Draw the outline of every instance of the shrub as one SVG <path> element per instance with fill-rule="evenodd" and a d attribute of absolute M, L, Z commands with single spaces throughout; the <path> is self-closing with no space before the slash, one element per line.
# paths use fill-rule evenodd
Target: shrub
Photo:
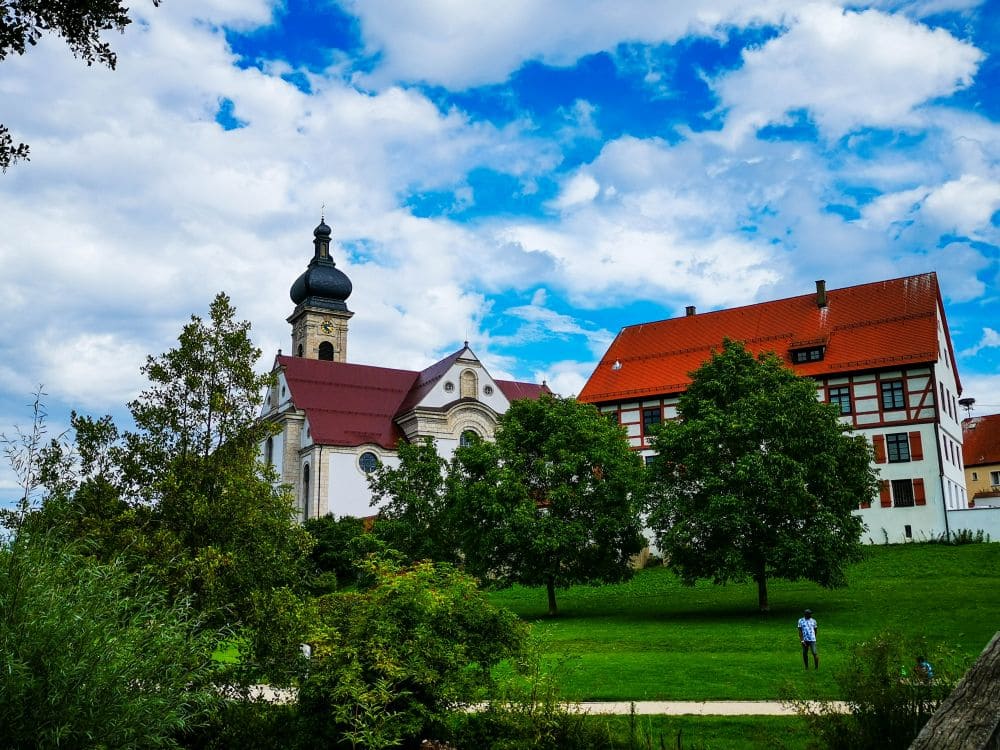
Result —
<path fill-rule="evenodd" d="M 311 639 L 312 659 L 300 690 L 300 710 L 306 729 L 315 742 L 367 748 L 393 747 L 443 733 L 449 711 L 485 698 L 492 681 L 491 668 L 499 662 L 520 652 L 527 630 L 514 614 L 492 605 L 478 589 L 474 580 L 444 563 L 421 562 L 407 567 L 383 558 L 368 559 L 361 580 L 371 584 L 364 590 L 327 595 L 319 604 L 321 625 Z"/>
<path fill-rule="evenodd" d="M 171 603 L 142 580 L 131 575 L 121 563 L 99 564 L 41 536 L 31 539 L 23 532 L 10 544 L 0 548 L 0 687 L 0 724 L 5 748 L 84 747 L 173 747 L 173 734 L 209 721 L 219 699 L 209 681 L 212 676 L 211 653 L 217 634 L 197 632 L 196 621 L 187 602 Z"/>
<path fill-rule="evenodd" d="M 930 648 L 923 639 L 907 639 L 897 633 L 883 632 L 855 646 L 846 668 L 836 676 L 841 698 L 849 707 L 850 713 L 839 713 L 830 702 L 795 701 L 800 714 L 804 716 L 825 746 L 834 750 L 890 750 L 907 748 L 939 705 L 951 692 L 964 670 L 955 655 L 943 647 Z M 929 679 L 912 669 L 916 655 L 927 654 L 934 669 L 933 677 Z"/>

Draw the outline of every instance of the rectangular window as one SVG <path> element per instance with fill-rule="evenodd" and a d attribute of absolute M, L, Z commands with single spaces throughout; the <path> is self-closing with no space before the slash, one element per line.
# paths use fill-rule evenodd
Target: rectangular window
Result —
<path fill-rule="evenodd" d="M 851 393 L 849 387 L 840 387 L 836 388 L 830 388 L 829 393 L 829 403 L 839 405 L 841 414 L 846 415 L 852 413 Z"/>
<path fill-rule="evenodd" d="M 654 455 L 648 455 L 644 457 L 644 465 L 648 467 L 654 463 L 656 456 Z"/>
<path fill-rule="evenodd" d="M 886 434 L 886 443 L 887 455 L 889 463 L 906 462 L 911 460 L 907 433 Z"/>
<path fill-rule="evenodd" d="M 990 471 L 990 484 L 994 486 L 1000 485 L 1000 471 Z"/>
<path fill-rule="evenodd" d="M 824 347 L 813 347 L 815 348 L 795 350 L 791 352 L 793 362 L 798 363 L 802 363 L 812 361 L 818 361 L 823 359 L 824 355 Z"/>
<path fill-rule="evenodd" d="M 912 480 L 908 479 L 891 481 L 893 504 L 894 507 L 914 507 L 914 497 Z"/>
<path fill-rule="evenodd" d="M 902 380 L 881 381 L 881 393 L 883 410 L 887 410 L 900 409 L 904 407 L 904 393 Z"/>
<path fill-rule="evenodd" d="M 608 412 L 604 412 L 604 416 L 613 424 L 620 424 L 619 413 L 616 411 L 610 411 Z"/>
<path fill-rule="evenodd" d="M 645 408 L 642 413 L 643 419 L 644 430 L 649 428 L 649 427 L 660 423 L 662 419 L 662 411 L 660 407 L 656 407 L 654 408 Z"/>
<path fill-rule="evenodd" d="M 978 473 L 974 471 L 972 472 L 971 473 L 971 477 L 973 481 L 978 481 Z"/>

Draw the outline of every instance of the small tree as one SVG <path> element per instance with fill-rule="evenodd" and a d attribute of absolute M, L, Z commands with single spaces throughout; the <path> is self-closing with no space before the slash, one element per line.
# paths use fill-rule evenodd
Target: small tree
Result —
<path fill-rule="evenodd" d="M 433 439 L 429 437 L 418 443 L 400 443 L 398 447 L 399 467 L 381 465 L 368 476 L 373 506 L 381 505 L 373 530 L 375 535 L 391 548 L 401 553 L 407 560 L 415 561 L 427 559 L 446 562 L 456 562 L 459 558 L 450 518 L 451 512 L 445 492 L 447 464 L 438 454 Z"/>
<path fill-rule="evenodd" d="M 845 585 L 845 564 L 860 558 L 862 521 L 851 512 L 876 492 L 876 474 L 871 463 L 871 450 L 864 438 L 851 436 L 851 428 L 840 423 L 838 407 L 817 401 L 815 381 L 797 376 L 772 353 L 755 358 L 740 344 L 729 341 L 692 375 L 692 383 L 678 401 L 679 419 L 663 424 L 652 445 L 660 455 L 651 468 L 654 476 L 648 523 L 671 566 L 688 585 L 703 577 L 722 583 L 750 579 L 757 582 L 759 610 L 768 611 L 767 579 L 810 580 L 827 587 Z"/>
<path fill-rule="evenodd" d="M 643 471 L 640 458 L 629 447 L 620 428 L 607 420 L 592 406 L 569 399 L 544 396 L 537 400 L 516 400 L 499 420 L 495 443 L 479 441 L 458 450 L 449 477 L 448 497 L 456 535 L 460 538 L 466 567 L 475 574 L 501 584 L 545 585 L 550 616 L 558 613 L 555 589 L 578 583 L 599 583 L 625 580 L 632 575 L 631 557 L 643 548 L 639 511 L 643 485 Z"/>
<path fill-rule="evenodd" d="M 319 600 L 320 622 L 311 639 L 313 650 L 309 671 L 300 688 L 301 714 L 314 743 L 342 743 L 351 747 L 386 748 L 421 740 L 429 732 L 441 731 L 450 710 L 487 698 L 494 665 L 521 652 L 527 629 L 512 612 L 495 607 L 477 588 L 474 580 L 444 563 L 419 562 L 408 567 L 373 555 L 363 563 L 366 587 L 360 591 L 331 594 Z"/>

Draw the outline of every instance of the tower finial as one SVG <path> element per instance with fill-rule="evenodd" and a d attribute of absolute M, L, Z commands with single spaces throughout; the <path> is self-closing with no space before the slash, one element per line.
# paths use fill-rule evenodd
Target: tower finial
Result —
<path fill-rule="evenodd" d="M 321 223 L 325 223 L 325 203 L 324 201 L 321 205 Z"/>

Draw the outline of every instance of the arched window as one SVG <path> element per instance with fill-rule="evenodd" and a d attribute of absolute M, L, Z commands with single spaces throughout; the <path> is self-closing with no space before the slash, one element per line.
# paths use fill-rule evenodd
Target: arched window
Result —
<path fill-rule="evenodd" d="M 267 466 L 273 466 L 273 449 L 274 449 L 272 437 L 268 437 L 266 442 L 265 451 L 265 462 Z"/>
<path fill-rule="evenodd" d="M 303 508 L 304 518 L 307 519 L 310 517 L 310 467 L 307 463 L 303 468 L 302 480 Z"/>
<path fill-rule="evenodd" d="M 374 452 L 366 451 L 359 456 L 359 466 L 366 474 L 374 471 L 378 467 L 379 463 L 378 458 Z"/>
<path fill-rule="evenodd" d="M 320 360 L 333 361 L 334 357 L 334 348 L 331 342 L 323 341 L 318 348 L 318 357 Z"/>
<path fill-rule="evenodd" d="M 463 398 L 476 398 L 478 390 L 477 387 L 477 379 L 475 373 L 471 370 L 466 370 L 461 373 L 460 380 L 460 396 Z"/>
<path fill-rule="evenodd" d="M 466 430 L 461 433 L 459 444 L 461 448 L 467 447 L 473 443 L 479 436 L 474 431 L 470 430 Z"/>
<path fill-rule="evenodd" d="M 304 352 L 303 345 L 299 343 L 297 350 L 297 355 L 298 357 L 302 357 Z"/>

